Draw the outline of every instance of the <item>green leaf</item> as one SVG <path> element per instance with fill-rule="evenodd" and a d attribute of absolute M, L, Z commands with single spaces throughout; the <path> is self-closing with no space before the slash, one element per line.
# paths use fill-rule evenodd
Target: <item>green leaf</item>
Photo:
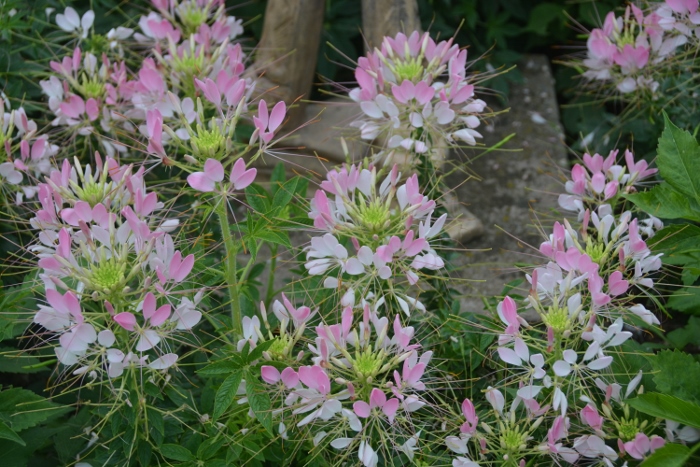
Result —
<path fill-rule="evenodd" d="M 670 184 L 664 182 L 655 186 L 650 190 L 624 196 L 642 210 L 654 216 L 666 219 L 675 219 L 682 218 L 700 222 L 700 206 L 697 202 L 680 192 L 674 189 Z"/>
<path fill-rule="evenodd" d="M 644 393 L 633 399 L 627 401 L 627 403 L 639 411 L 657 418 L 668 419 L 690 426 L 700 428 L 700 406 L 666 394 L 654 393 Z"/>
<path fill-rule="evenodd" d="M 655 372 L 653 379 L 656 386 L 656 391 L 662 393 L 670 395 L 695 403 L 700 403 L 700 395 L 697 390 L 700 385 L 700 364 L 689 354 L 676 350 L 674 351 L 666 350 L 648 358 Z M 679 375 L 684 375 L 680 379 Z"/>
<path fill-rule="evenodd" d="M 6 424 L 0 421 L 0 438 L 8 439 L 17 443 L 23 446 L 26 446 L 26 443 Z"/>
<path fill-rule="evenodd" d="M 700 202 L 700 157 L 700 150 L 694 137 L 687 131 L 681 130 L 673 124 L 664 112 L 665 128 L 659 140 L 657 162 L 661 177 L 678 191 L 690 197 L 697 202 Z"/>
<path fill-rule="evenodd" d="M 256 184 L 252 184 L 245 188 L 246 199 L 251 208 L 256 211 L 260 213 L 267 213 L 270 209 L 269 195 L 263 188 Z"/>
<path fill-rule="evenodd" d="M 174 444 L 165 444 L 160 447 L 160 453 L 165 457 L 169 459 L 186 462 L 196 460 L 190 450 L 180 445 Z"/>
<path fill-rule="evenodd" d="M 246 392 L 249 404 L 255 416 L 264 428 L 271 434 L 273 434 L 272 419 L 272 410 L 270 398 L 266 388 L 258 381 L 258 377 L 250 370 L 246 370 Z"/>
<path fill-rule="evenodd" d="M 241 360 L 237 361 L 234 359 L 230 359 L 228 360 L 215 362 L 197 371 L 198 374 L 203 375 L 218 375 L 229 374 L 241 367 Z"/>
<path fill-rule="evenodd" d="M 549 32 L 548 26 L 554 21 L 559 18 L 563 18 L 562 12 L 564 11 L 563 6 L 553 3 L 542 3 L 538 5 L 531 11 L 528 23 L 526 27 L 526 31 L 530 31 L 541 36 L 547 36 Z"/>
<path fill-rule="evenodd" d="M 272 243 L 284 246 L 291 249 L 292 247 L 289 237 L 287 233 L 274 230 L 264 230 L 256 233 L 256 238 Z"/>
<path fill-rule="evenodd" d="M 271 191 L 273 195 L 277 192 L 278 188 L 285 182 L 286 178 L 286 168 L 283 162 L 279 162 L 275 167 L 272 172 L 270 182 L 271 180 Z"/>
<path fill-rule="evenodd" d="M 49 370 L 48 366 L 44 366 L 41 360 L 35 357 L 24 355 L 18 355 L 19 351 L 17 349 L 10 347 L 0 347 L 0 372 L 11 373 L 22 373 L 27 374 L 40 372 Z M 53 365 L 53 363 L 49 363 L 49 365 Z"/>
<path fill-rule="evenodd" d="M 221 385 L 217 391 L 215 397 L 213 415 L 214 420 L 218 419 L 229 407 L 234 400 L 237 391 L 241 383 L 243 376 L 243 369 L 238 369 L 228 376 Z"/>
<path fill-rule="evenodd" d="M 695 315 L 700 315 L 700 287 L 683 287 L 682 289 L 676 290 L 666 303 L 668 307 L 684 313 Z"/>
<path fill-rule="evenodd" d="M 299 179 L 298 177 L 294 177 L 285 183 L 281 186 L 279 188 L 274 195 L 272 205 L 274 207 L 280 207 L 284 208 L 291 200 L 296 190 Z"/>
<path fill-rule="evenodd" d="M 664 252 L 665 256 L 687 252 L 689 251 L 694 252 L 700 250 L 700 227 L 690 224 L 673 224 L 665 227 L 658 231 L 647 243 L 656 252 Z"/>
<path fill-rule="evenodd" d="M 687 446 L 680 444 L 668 443 L 659 449 L 658 449 L 641 464 L 641 467 L 683 467 L 693 453 Z"/>
<path fill-rule="evenodd" d="M 219 438 L 210 438 L 204 441 L 199 447 L 197 451 L 197 458 L 200 460 L 207 460 L 216 455 L 219 450 L 227 441 L 224 436 Z M 210 462 L 206 464 L 209 467 L 213 464 Z"/>
<path fill-rule="evenodd" d="M 19 388 L 12 388 L 7 390 L 0 392 L 0 419 L 9 424 L 13 431 L 18 432 L 34 426 L 51 418 L 59 416 L 71 410 L 71 407 L 66 407 L 50 401 L 30 391 Z"/>
<path fill-rule="evenodd" d="M 262 357 L 263 352 L 267 350 L 274 344 L 275 340 L 269 340 L 264 342 L 257 345 L 249 354 L 246 359 L 246 363 L 250 364 Z"/>
<path fill-rule="evenodd" d="M 143 467 L 149 467 L 151 464 L 152 448 L 148 441 L 141 439 L 138 444 L 137 453 L 140 465 Z"/>
<path fill-rule="evenodd" d="M 684 327 L 672 331 L 667 334 L 666 337 L 671 344 L 675 347 L 681 349 L 688 345 L 688 344 L 695 343 L 700 335 L 700 317 L 692 316 Z"/>

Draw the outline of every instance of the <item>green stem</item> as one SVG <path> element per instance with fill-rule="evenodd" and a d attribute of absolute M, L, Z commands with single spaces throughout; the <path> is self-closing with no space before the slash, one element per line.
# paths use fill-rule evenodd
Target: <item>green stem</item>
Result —
<path fill-rule="evenodd" d="M 265 305 L 268 309 L 272 299 L 274 295 L 274 281 L 278 250 L 278 244 L 270 244 L 271 255 L 270 268 L 269 272 L 268 281 L 268 285 L 265 300 Z"/>
<path fill-rule="evenodd" d="M 237 249 L 231 233 L 228 221 L 227 204 L 223 201 L 218 203 L 216 210 L 219 221 L 226 253 L 226 270 L 225 272 L 226 282 L 229 293 L 231 312 L 232 330 L 235 338 L 240 338 L 243 334 L 242 323 L 237 276 L 237 268 L 236 257 Z"/>

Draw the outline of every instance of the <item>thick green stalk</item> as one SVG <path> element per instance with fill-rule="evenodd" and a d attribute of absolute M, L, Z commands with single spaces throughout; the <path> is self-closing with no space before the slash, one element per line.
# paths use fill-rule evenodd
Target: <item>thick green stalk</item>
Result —
<path fill-rule="evenodd" d="M 225 202 L 220 202 L 216 208 L 226 253 L 226 269 L 225 274 L 227 286 L 229 293 L 231 311 L 232 329 L 235 339 L 241 338 L 243 334 L 242 327 L 242 319 L 240 305 L 237 275 L 237 268 L 236 259 L 237 249 L 230 231 L 228 220 L 228 215 Z"/>

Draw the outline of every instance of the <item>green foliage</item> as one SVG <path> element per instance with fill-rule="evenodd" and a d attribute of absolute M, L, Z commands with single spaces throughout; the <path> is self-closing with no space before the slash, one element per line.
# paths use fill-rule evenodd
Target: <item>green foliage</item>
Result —
<path fill-rule="evenodd" d="M 684 445 L 678 444 L 666 444 L 643 461 L 642 467 L 683 467 L 691 457 L 694 451 L 696 451 L 698 446 L 697 444 L 691 449 Z"/>
<path fill-rule="evenodd" d="M 13 431 L 19 432 L 25 429 L 33 427 L 52 418 L 57 417 L 71 410 L 71 407 L 66 407 L 46 399 L 38 395 L 31 391 L 19 388 L 12 388 L 0 392 L 0 421 L 7 423 Z"/>
<path fill-rule="evenodd" d="M 696 222 L 700 222 L 700 179 L 697 175 L 700 170 L 700 146 L 693 135 L 673 124 L 668 117 L 664 114 L 665 128 L 659 141 L 657 163 L 663 181 L 652 189 L 641 193 L 628 195 L 628 199 L 641 209 L 655 216 L 667 219 L 677 219 Z M 665 263 L 683 266 L 681 277 L 684 287 L 675 289 L 667 304 L 670 308 L 689 314 L 700 314 L 700 289 L 695 285 L 700 273 L 700 227 L 689 223 L 672 224 L 659 231 L 649 242 L 650 247 L 657 253 L 662 253 Z"/>
<path fill-rule="evenodd" d="M 695 403 L 700 403 L 700 395 L 697 390 L 700 385 L 700 364 L 692 355 L 676 350 L 666 350 L 648 358 L 654 370 L 653 378 L 657 391 L 666 394 Z M 678 376 L 683 374 L 683 378 Z"/>
<path fill-rule="evenodd" d="M 216 392 L 214 404 L 214 419 L 217 419 L 226 412 L 233 402 L 242 380 L 246 380 L 246 395 L 250 406 L 257 419 L 268 431 L 272 434 L 272 424 L 271 403 L 269 395 L 258 379 L 261 365 L 259 361 L 263 353 L 275 342 L 271 340 L 260 344 L 251 351 L 249 341 L 245 344 L 240 353 L 233 353 L 224 359 L 211 363 L 197 372 L 202 375 L 217 376 L 227 376 Z"/>
<path fill-rule="evenodd" d="M 661 175 L 665 182 L 672 186 L 679 192 L 696 201 L 700 201 L 700 166 L 699 147 L 695 138 L 687 131 L 683 131 L 673 124 L 665 113 L 664 116 L 665 128 L 658 146 L 657 164 Z"/>
<path fill-rule="evenodd" d="M 700 428 L 700 406 L 675 397 L 664 394 L 656 393 L 645 393 L 634 399 L 628 400 L 627 403 L 639 411 L 658 418 L 668 419 L 690 426 Z"/>

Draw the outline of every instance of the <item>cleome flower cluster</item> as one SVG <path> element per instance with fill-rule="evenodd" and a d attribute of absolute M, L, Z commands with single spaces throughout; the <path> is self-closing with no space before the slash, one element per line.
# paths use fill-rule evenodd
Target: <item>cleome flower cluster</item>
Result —
<path fill-rule="evenodd" d="M 620 94 L 643 93 L 654 95 L 659 91 L 660 81 L 673 64 L 674 56 L 685 53 L 697 45 L 698 38 L 697 34 L 700 17 L 698 10 L 698 2 L 694 0 L 668 0 L 660 3 L 653 3 L 644 11 L 634 4 L 628 5 L 623 16 L 616 16 L 614 12 L 609 12 L 605 18 L 602 28 L 594 28 L 588 35 L 586 57 L 581 64 L 585 70 L 582 76 L 592 82 L 611 83 Z"/>
<path fill-rule="evenodd" d="M 75 368 L 74 375 L 86 374 L 91 379 L 120 377 L 126 369 L 166 370 L 177 361 L 178 355 L 172 351 L 179 334 L 188 331 L 200 321 L 202 313 L 196 308 L 201 296 L 183 288 L 194 264 L 194 255 L 183 256 L 176 248 L 171 233 L 178 225 L 178 220 L 162 217 L 163 203 L 158 202 L 156 193 L 147 191 L 144 181 L 144 167 L 134 172 L 132 165 L 124 166 L 109 158 L 103 161 L 98 153 L 94 172 L 89 165 L 83 168 L 77 160 L 73 165 L 65 159 L 60 170 L 54 170 L 38 188 L 40 208 L 30 222 L 38 232 L 36 244 L 32 248 L 39 258 L 40 278 L 44 285 L 48 306 L 40 306 L 33 320 L 45 330 L 38 335 L 47 343 L 58 340 L 54 349 L 60 363 Z"/>
<path fill-rule="evenodd" d="M 413 32 L 409 37 L 399 32 L 395 37 L 385 37 L 380 49 L 376 49 L 358 60 L 355 76 L 359 87 L 352 89 L 349 94 L 352 100 L 359 103 L 363 113 L 362 117 L 352 124 L 360 130 L 361 138 L 369 141 L 382 138 L 381 148 L 374 159 L 388 165 L 397 164 L 410 167 L 415 164 L 417 155 L 437 156 L 431 153 L 445 142 L 476 145 L 476 139 L 483 136 L 475 129 L 480 126 L 482 114 L 486 108 L 486 103 L 476 97 L 473 79 L 466 74 L 467 53 L 451 40 L 436 42 L 426 33 Z"/>
<path fill-rule="evenodd" d="M 394 166 L 379 184 L 377 178 L 377 168 L 371 164 L 364 166 L 357 164 L 330 171 L 311 201 L 310 217 L 318 234 L 312 238 L 306 253 L 305 268 L 311 276 L 324 276 L 323 287 L 339 290 L 344 305 L 354 305 L 355 296 L 366 297 L 371 292 L 379 299 L 393 300 L 408 317 L 413 310 L 425 311 L 423 304 L 404 287 L 394 287 L 401 284 L 412 286 L 419 285 L 421 271 L 438 271 L 444 268 L 444 261 L 431 245 L 431 241 L 439 237 L 447 218 L 446 213 L 433 220 L 436 203 L 422 194 L 415 174 L 402 183 L 398 166 Z"/>

